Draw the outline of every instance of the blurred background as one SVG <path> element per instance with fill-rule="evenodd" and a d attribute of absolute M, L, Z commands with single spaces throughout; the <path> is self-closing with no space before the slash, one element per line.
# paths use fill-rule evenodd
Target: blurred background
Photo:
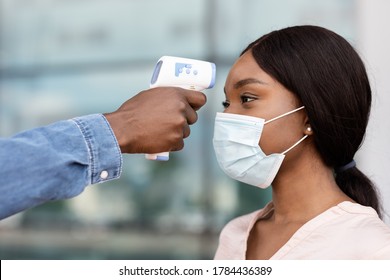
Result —
<path fill-rule="evenodd" d="M 315 24 L 334 30 L 352 43 L 357 49 L 366 63 L 374 91 L 374 103 L 366 141 L 356 159 L 359 165 L 378 185 L 382 193 L 385 209 L 390 210 L 390 181 L 386 173 L 390 163 L 388 145 L 390 134 L 387 109 L 390 104 L 390 87 L 388 81 L 390 58 L 390 39 L 387 16 L 390 6 L 386 0 L 327 0 L 268 1 L 264 0 L 163 0 L 0 0 L 0 137 L 8 137 L 20 131 L 48 124 L 55 121 L 98 112 L 109 112 L 117 109 L 123 102 L 147 87 L 156 62 L 163 54 L 213 61 L 217 66 L 217 82 L 214 88 L 206 91 L 208 102 L 199 112 L 199 121 L 193 126 L 190 138 L 185 141 L 185 150 L 171 154 L 171 161 L 163 163 L 145 160 L 143 155 L 124 155 L 123 176 L 118 180 L 88 187 L 79 197 L 65 201 L 52 202 L 0 221 L 0 259 L 212 259 L 216 248 L 220 229 L 233 217 L 261 208 L 271 199 L 270 190 L 262 190 L 233 181 L 221 172 L 215 160 L 212 145 L 213 124 L 216 111 L 222 111 L 223 87 L 229 69 L 243 48 L 252 41 L 272 30 L 299 24 Z"/>

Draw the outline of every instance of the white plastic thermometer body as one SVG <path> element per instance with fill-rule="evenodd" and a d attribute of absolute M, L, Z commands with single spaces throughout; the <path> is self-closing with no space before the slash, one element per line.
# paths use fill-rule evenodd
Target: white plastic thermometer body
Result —
<path fill-rule="evenodd" d="M 153 73 L 150 85 L 151 88 L 169 86 L 180 87 L 186 89 L 196 90 L 199 91 L 213 87 L 215 83 L 216 65 L 210 62 L 179 57 L 167 56 L 163 56 L 158 60 Z M 166 161 L 169 160 L 169 151 L 156 154 L 146 154 L 146 158 L 152 160 Z"/>

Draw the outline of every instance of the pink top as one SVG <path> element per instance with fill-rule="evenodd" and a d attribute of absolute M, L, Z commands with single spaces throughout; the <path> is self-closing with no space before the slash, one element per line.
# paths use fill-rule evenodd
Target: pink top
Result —
<path fill-rule="evenodd" d="M 313 259 L 318 260 L 347 259 L 351 260 L 356 259 L 390 259 L 390 229 L 378 216 L 376 212 L 373 208 L 363 206 L 359 204 L 345 201 L 327 210 L 306 223 L 299 229 L 294 234 L 270 259 L 272 260 L 289 259 Z M 265 216 L 274 209 L 271 201 L 265 208 L 237 218 L 229 222 L 222 231 L 220 237 L 219 245 L 214 259 L 227 259 L 242 260 L 246 258 L 247 242 L 249 234 L 257 220 Z"/>

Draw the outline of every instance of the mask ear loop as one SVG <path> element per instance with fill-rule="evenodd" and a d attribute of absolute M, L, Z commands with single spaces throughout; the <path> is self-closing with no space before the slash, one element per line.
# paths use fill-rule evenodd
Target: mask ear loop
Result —
<path fill-rule="evenodd" d="M 287 149 L 287 150 L 282 153 L 284 155 L 292 149 L 298 145 L 309 136 L 307 135 L 304 136 L 291 147 Z"/>
<path fill-rule="evenodd" d="M 274 121 L 278 119 L 286 116 L 296 112 L 304 108 L 306 106 L 302 106 L 289 112 L 285 113 L 281 115 L 271 119 L 264 122 L 264 124 L 266 124 L 270 122 Z M 285 154 L 298 145 L 309 136 L 307 135 L 305 135 L 291 147 L 287 149 L 287 150 L 280 154 Z"/>
<path fill-rule="evenodd" d="M 271 119 L 264 122 L 264 124 L 266 124 L 270 122 L 274 121 L 278 119 L 286 116 L 296 112 L 304 108 L 304 106 L 302 106 L 289 112 L 285 113 L 281 115 Z"/>

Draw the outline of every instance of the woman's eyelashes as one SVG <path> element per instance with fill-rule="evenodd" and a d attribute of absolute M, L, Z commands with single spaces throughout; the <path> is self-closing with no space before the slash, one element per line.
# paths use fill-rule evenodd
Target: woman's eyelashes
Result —
<path fill-rule="evenodd" d="M 245 95 L 241 95 L 240 97 L 241 101 L 241 105 L 242 104 L 254 101 L 258 98 L 256 98 L 252 96 Z"/>
<path fill-rule="evenodd" d="M 240 98 L 240 103 L 243 105 L 250 102 L 257 100 L 259 98 L 257 98 L 253 96 L 245 95 L 241 95 Z M 222 102 L 222 105 L 224 109 L 227 109 L 230 105 L 230 101 L 228 100 L 226 100 Z"/>
<path fill-rule="evenodd" d="M 230 103 L 230 102 L 226 100 L 222 102 L 222 105 L 224 109 L 227 109 L 229 107 Z"/>

